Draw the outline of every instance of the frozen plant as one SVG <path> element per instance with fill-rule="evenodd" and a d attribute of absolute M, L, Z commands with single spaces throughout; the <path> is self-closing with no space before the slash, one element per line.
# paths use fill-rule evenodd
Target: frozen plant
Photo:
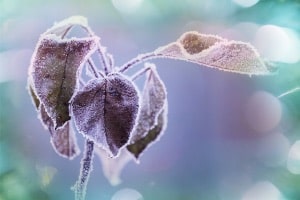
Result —
<path fill-rule="evenodd" d="M 88 25 L 87 20 L 80 16 L 73 16 L 56 24 L 41 35 L 34 51 L 29 69 L 28 88 L 42 123 L 50 132 L 51 142 L 55 151 L 61 156 L 72 159 L 80 153 L 77 144 L 71 121 L 75 124 L 76 130 L 84 136 L 86 144 L 81 163 L 81 168 L 79 178 L 74 187 L 76 200 L 85 200 L 86 187 L 92 167 L 93 155 L 95 151 L 102 159 L 105 174 L 112 184 L 117 184 L 119 180 L 119 174 L 122 168 L 129 160 L 134 158 L 138 160 L 142 152 L 162 135 L 167 123 L 167 94 L 165 86 L 158 73 L 154 64 L 146 62 L 142 69 L 131 77 L 125 75 L 126 71 L 136 65 L 147 60 L 157 58 L 169 58 L 192 62 L 202 66 L 212 67 L 226 71 L 252 75 L 263 75 L 268 74 L 274 69 L 261 59 L 258 53 L 250 44 L 237 41 L 229 41 L 218 36 L 201 34 L 197 32 L 185 32 L 177 41 L 158 48 L 152 52 L 139 55 L 123 65 L 119 67 L 114 66 L 113 58 L 100 43 L 100 38 L 95 35 Z M 66 38 L 70 31 L 75 25 L 81 27 L 86 33 L 86 37 L 76 37 Z M 134 82 L 138 78 L 146 73 L 146 80 L 141 95 Z M 81 73 L 85 66 L 91 75 L 90 81 L 84 81 Z M 95 64 L 93 54 L 99 55 L 102 71 Z"/>

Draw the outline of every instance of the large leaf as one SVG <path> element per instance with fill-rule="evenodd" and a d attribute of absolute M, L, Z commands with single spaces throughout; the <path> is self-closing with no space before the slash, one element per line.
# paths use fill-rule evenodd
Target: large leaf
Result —
<path fill-rule="evenodd" d="M 258 53 L 253 46 L 248 43 L 241 42 L 237 41 L 228 41 L 224 39 L 217 36 L 201 34 L 197 32 L 186 32 L 175 42 L 159 48 L 154 53 L 159 56 L 163 56 L 169 58 L 178 59 L 193 62 L 205 66 L 216 68 L 222 70 L 239 73 L 253 75 L 251 74 L 258 75 L 268 74 L 276 69 L 275 68 L 261 59 Z"/>
<path fill-rule="evenodd" d="M 162 110 L 166 104 L 166 96 L 167 94 L 166 89 L 156 70 L 155 65 L 146 63 L 146 67 L 150 68 L 149 69 L 143 91 L 142 98 L 142 102 L 139 116 L 137 122 L 137 124 L 133 132 L 132 137 L 130 141 L 130 145 L 127 146 L 128 150 L 134 154 L 137 159 L 144 149 L 145 149 L 148 144 L 143 144 L 143 148 L 137 147 L 136 142 L 141 140 L 146 141 L 142 139 L 147 136 L 152 129 L 154 129 L 157 135 L 161 132 L 156 130 L 162 129 L 163 124 L 159 124 L 160 128 L 155 128 L 159 123 L 162 123 L 162 118 L 158 123 L 158 117 Z M 151 140 L 147 140 L 150 144 Z"/>
<path fill-rule="evenodd" d="M 92 80 L 80 91 L 75 96 L 72 103 L 72 109 L 73 115 L 77 129 L 85 136 L 93 141 L 98 145 L 101 146 L 114 156 L 118 154 L 120 148 L 124 146 L 128 141 L 131 132 L 134 126 L 138 111 L 139 103 L 138 93 L 132 82 L 120 74 L 111 74 L 102 80 L 96 79 Z"/>
<path fill-rule="evenodd" d="M 70 118 L 69 113 L 69 102 L 75 91 L 78 75 L 78 70 L 83 64 L 87 58 L 95 49 L 98 38 L 94 37 L 78 39 L 74 38 L 70 39 L 61 39 L 54 35 L 43 35 L 41 38 L 33 55 L 29 73 L 29 80 L 32 84 L 32 88 L 39 99 L 44 106 L 47 112 L 52 119 L 56 128 L 63 126 Z"/>

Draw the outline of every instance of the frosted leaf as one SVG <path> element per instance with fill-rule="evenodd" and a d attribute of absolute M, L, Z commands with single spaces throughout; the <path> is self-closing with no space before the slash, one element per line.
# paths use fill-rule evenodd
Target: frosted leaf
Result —
<path fill-rule="evenodd" d="M 169 44 L 165 46 L 159 48 L 155 50 L 155 54 L 159 56 L 163 56 L 169 58 L 178 59 L 188 61 L 205 66 L 210 67 L 216 68 L 221 70 L 239 73 L 253 75 L 251 74 L 258 75 L 269 74 L 275 70 L 274 66 L 270 65 L 270 64 L 263 61 L 258 53 L 253 46 L 248 43 L 241 42 L 237 41 L 228 41 L 217 36 L 201 34 L 197 32 L 186 32 L 175 42 Z"/>
<path fill-rule="evenodd" d="M 101 160 L 103 173 L 104 175 L 110 183 L 110 184 L 114 186 L 118 185 L 122 182 L 120 176 L 122 171 L 129 161 L 133 160 L 133 158 L 130 154 L 125 148 L 121 149 L 119 154 L 118 157 L 116 157 L 112 158 L 108 156 L 106 151 L 101 148 L 95 148 L 95 151 L 98 156 L 99 156 L 100 160 Z"/>
<path fill-rule="evenodd" d="M 43 36 L 40 40 L 33 55 L 29 73 L 29 78 L 32 83 L 32 88 L 40 101 L 44 105 L 47 112 L 53 120 L 55 128 L 61 127 L 70 119 L 69 112 L 69 102 L 76 89 L 77 78 L 79 69 L 83 64 L 87 58 L 95 49 L 98 38 L 94 37 L 78 39 L 75 38 L 71 39 L 61 39 L 53 35 Z"/>
<path fill-rule="evenodd" d="M 112 156 L 116 156 L 118 153 L 120 148 L 124 146 L 128 141 L 131 132 L 134 126 L 138 111 L 138 106 L 139 100 L 137 91 L 132 82 L 120 74 L 109 74 L 106 78 L 101 80 L 97 79 L 92 80 L 80 91 L 76 95 L 73 100 L 72 106 L 72 110 L 75 122 L 77 128 L 83 135 L 92 140 L 98 145 L 102 147 L 109 152 Z"/>
<path fill-rule="evenodd" d="M 82 16 L 73 16 L 54 24 L 51 28 L 47 30 L 44 34 L 54 34 L 58 36 L 62 36 L 70 29 L 75 25 L 79 25 L 83 27 L 88 27 L 88 23 L 86 18 Z"/>
<path fill-rule="evenodd" d="M 167 119 L 166 117 L 167 113 L 167 105 L 160 113 L 157 119 L 157 123 L 146 132 L 146 134 L 128 145 L 127 146 L 128 151 L 130 152 L 138 159 L 142 152 L 152 143 L 156 141 L 157 141 L 164 131 L 165 127 L 166 129 Z"/>
<path fill-rule="evenodd" d="M 142 96 L 142 100 L 140 112 L 137 122 L 130 141 L 130 145 L 126 147 L 130 152 L 134 154 L 137 159 L 144 149 L 145 149 L 147 145 L 155 139 L 160 132 L 162 128 L 163 124 L 158 123 L 162 123 L 163 119 L 158 119 L 158 117 L 166 103 L 166 89 L 155 68 L 155 65 L 147 63 L 145 67 L 149 67 L 150 69 L 148 72 Z M 153 138 L 154 134 L 155 138 Z M 148 138 L 152 137 L 152 139 Z"/>
<path fill-rule="evenodd" d="M 57 129 L 54 128 L 54 125 L 52 120 L 47 113 L 43 105 L 41 105 L 40 108 L 40 116 L 41 120 L 45 126 L 49 131 L 51 136 L 51 143 L 56 153 L 61 156 L 67 158 L 72 159 L 77 156 L 80 152 L 80 151 L 77 144 L 76 137 L 71 126 L 70 122 L 65 123 L 64 126 Z"/>

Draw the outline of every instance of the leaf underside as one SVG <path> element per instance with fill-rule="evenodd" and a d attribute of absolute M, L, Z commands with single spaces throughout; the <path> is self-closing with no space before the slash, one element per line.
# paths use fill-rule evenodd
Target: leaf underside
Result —
<path fill-rule="evenodd" d="M 113 156 L 117 155 L 120 148 L 124 146 L 128 141 L 131 132 L 134 126 L 138 111 L 138 107 L 139 100 L 137 91 L 132 82 L 120 74 L 111 74 L 102 80 L 96 79 L 92 80 L 80 91 L 75 96 L 72 103 L 72 111 L 77 129 L 85 136 L 95 142 L 99 146 L 100 146 L 106 150 Z"/>
<path fill-rule="evenodd" d="M 70 119 L 69 110 L 69 102 L 76 89 L 77 77 L 78 70 L 85 60 L 88 54 L 92 53 L 92 52 L 95 47 L 95 38 L 75 39 L 76 38 L 70 39 L 62 40 L 54 35 L 44 35 L 41 39 L 33 56 L 29 74 L 32 88 L 41 102 L 45 107 L 46 111 L 53 120 L 55 128 L 61 127 Z"/>
<path fill-rule="evenodd" d="M 201 34 L 197 32 L 185 32 L 177 41 L 164 46 L 159 48 L 155 50 L 155 54 L 161 56 L 169 58 L 178 59 L 188 61 L 205 66 L 211 67 L 231 72 L 253 75 L 261 75 L 268 74 L 276 70 L 273 66 L 263 61 L 260 57 L 258 53 L 253 46 L 248 43 L 237 41 L 229 41 L 217 36 Z"/>

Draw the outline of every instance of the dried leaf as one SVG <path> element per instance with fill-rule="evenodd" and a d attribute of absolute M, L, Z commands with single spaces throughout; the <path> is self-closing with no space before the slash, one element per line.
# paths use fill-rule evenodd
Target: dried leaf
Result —
<path fill-rule="evenodd" d="M 85 136 L 93 141 L 98 145 L 107 150 L 112 156 L 116 156 L 120 148 L 124 146 L 128 141 L 131 132 L 134 126 L 138 111 L 138 106 L 139 100 L 137 91 L 132 82 L 120 74 L 111 74 L 102 80 L 96 79 L 92 80 L 80 91 L 76 95 L 73 100 L 72 107 L 72 111 L 77 129 Z"/>
<path fill-rule="evenodd" d="M 169 58 L 178 59 L 192 62 L 194 63 L 227 71 L 245 74 L 253 75 L 262 75 L 271 73 L 276 69 L 271 65 L 263 61 L 258 53 L 253 46 L 248 43 L 241 42 L 237 41 L 228 41 L 217 36 L 201 34 L 197 32 L 186 32 L 175 42 L 159 48 L 155 52 L 156 55 L 163 56 Z"/>
<path fill-rule="evenodd" d="M 146 141 L 142 139 L 146 137 L 152 129 L 158 130 L 158 128 L 155 128 L 158 123 L 158 117 L 162 110 L 166 104 L 166 96 L 167 94 L 166 89 L 155 68 L 155 65 L 153 64 L 146 63 L 145 67 L 151 68 L 148 72 L 145 84 L 143 91 L 141 108 L 137 123 L 133 132 L 130 142 L 131 145 L 127 146 L 128 150 L 134 154 L 138 158 L 140 154 L 146 148 L 147 144 L 143 145 L 143 149 L 134 144 L 141 140 Z M 149 143 L 153 141 L 149 141 Z M 159 134 L 160 132 L 156 133 Z"/>
<path fill-rule="evenodd" d="M 40 116 L 41 120 L 45 126 L 49 131 L 51 136 L 51 143 L 56 153 L 63 157 L 71 159 L 75 158 L 80 152 L 79 148 L 78 147 L 75 135 L 71 126 L 70 122 L 64 123 L 66 124 L 58 129 L 54 129 L 54 125 L 52 120 L 47 113 L 43 105 L 41 105 L 40 108 Z"/>
<path fill-rule="evenodd" d="M 119 154 L 118 157 L 116 157 L 112 158 L 107 156 L 107 152 L 101 148 L 95 148 L 95 151 L 98 156 L 99 156 L 100 160 L 101 160 L 103 173 L 104 175 L 110 183 L 110 184 L 114 186 L 118 185 L 122 182 L 120 176 L 122 171 L 129 161 L 133 160 L 133 158 L 130 154 L 125 148 L 121 149 Z"/>
<path fill-rule="evenodd" d="M 29 80 L 32 84 L 32 88 L 40 101 L 44 105 L 47 112 L 52 119 L 56 128 L 63 126 L 70 118 L 69 113 L 69 102 L 75 91 L 76 87 L 78 70 L 85 61 L 88 56 L 95 50 L 96 42 L 99 38 L 94 37 L 79 39 L 74 38 L 61 40 L 56 35 L 49 35 L 41 38 L 33 55 L 29 73 Z"/>
<path fill-rule="evenodd" d="M 47 34 L 54 34 L 58 36 L 63 36 L 75 25 L 79 25 L 83 27 L 88 27 L 88 23 L 86 18 L 82 16 L 73 16 L 54 24 L 54 26 L 53 26 L 44 33 Z"/>

